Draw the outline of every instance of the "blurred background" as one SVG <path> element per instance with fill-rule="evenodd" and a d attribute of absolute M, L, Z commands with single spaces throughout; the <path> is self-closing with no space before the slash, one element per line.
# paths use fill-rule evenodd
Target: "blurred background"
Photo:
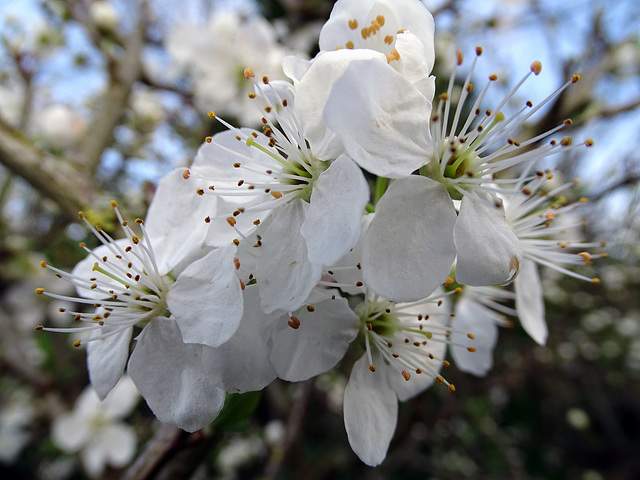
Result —
<path fill-rule="evenodd" d="M 518 90 L 514 100 L 539 102 L 577 72 L 583 78 L 534 116 L 521 135 L 527 139 L 572 117 L 571 136 L 579 142 L 592 137 L 596 146 L 545 160 L 562 180 L 580 179 L 574 198 L 585 197 L 583 236 L 586 240 L 607 241 L 609 257 L 595 262 L 588 274 L 602 279 L 599 285 L 543 271 L 550 334 L 546 347 L 537 346 L 516 323 L 501 330 L 492 371 L 483 379 L 449 368 L 446 375 L 458 391 L 434 388 L 400 407 L 398 427 L 385 464 L 375 469 L 364 466 L 350 450 L 342 422 L 342 395 L 352 362 L 303 384 L 274 383 L 261 394 L 244 395 L 209 428 L 191 435 L 158 423 L 126 378 L 102 405 L 88 388 L 84 350 L 72 348 L 72 336 L 33 332 L 34 325 L 65 326 L 68 318 L 57 311 L 64 303 L 34 295 L 36 286 L 64 292 L 63 283 L 39 267 L 41 259 L 68 271 L 85 255 L 78 242 L 95 243 L 76 222 L 78 210 L 116 235 L 109 199 L 117 199 L 127 218 L 144 217 L 157 181 L 174 167 L 189 165 L 202 141 L 221 127 L 205 114 L 211 109 L 237 126 L 255 126 L 260 117 L 245 99 L 252 86 L 242 75 L 247 64 L 259 75 L 284 79 L 279 63 L 288 53 L 310 58 L 317 54 L 317 38 L 335 2 L 320 0 L 217 1 L 213 0 L 24 0 L 0 2 L 0 365 L 0 474 L 3 478 L 66 479 L 276 478 L 289 479 L 566 479 L 599 480 L 640 478 L 640 193 L 640 3 L 635 0 L 487 0 L 424 0 L 436 19 L 436 75 L 440 92 L 445 90 L 457 48 L 472 58 L 476 44 L 485 47 L 475 75 L 480 86 L 492 72 L 500 78 L 483 105 L 490 109 L 527 72 L 532 61 L 541 60 L 544 70 Z"/>

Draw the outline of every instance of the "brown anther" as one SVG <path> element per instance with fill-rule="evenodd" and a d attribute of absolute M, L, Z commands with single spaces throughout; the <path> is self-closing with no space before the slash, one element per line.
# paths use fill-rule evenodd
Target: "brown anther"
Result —
<path fill-rule="evenodd" d="M 409 381 L 410 377 L 410 374 L 406 371 L 404 370 L 401 372 L 403 377 L 404 377 L 405 381 Z"/>
<path fill-rule="evenodd" d="M 573 140 L 572 139 L 571 137 L 564 137 L 560 142 L 562 146 L 567 146 L 571 145 Z"/>
<path fill-rule="evenodd" d="M 297 330 L 300 326 L 301 325 L 300 321 L 297 317 L 293 316 L 291 316 L 289 322 L 288 320 L 288 324 L 292 329 Z"/>
<path fill-rule="evenodd" d="M 540 61 L 534 61 L 531 65 L 530 67 L 532 72 L 536 75 L 537 75 L 541 72 L 542 66 L 542 65 Z"/>
<path fill-rule="evenodd" d="M 358 287 L 362 287 L 363 286 L 363 282 L 362 281 L 358 281 L 354 284 Z"/>
<path fill-rule="evenodd" d="M 282 197 L 283 195 L 281 192 L 277 191 L 270 191 L 269 193 L 276 199 L 278 199 Z"/>
<path fill-rule="evenodd" d="M 311 313 L 315 311 L 315 307 L 312 305 L 307 305 L 306 310 L 307 308 L 307 311 Z"/>
<path fill-rule="evenodd" d="M 42 325 L 36 325 L 34 328 L 35 331 L 40 331 L 44 329 L 44 326 Z"/>
<path fill-rule="evenodd" d="M 248 98 L 253 99 L 257 98 L 256 97 L 256 94 L 252 92 L 248 93 Z"/>
<path fill-rule="evenodd" d="M 238 246 L 240 243 L 239 239 L 235 238 L 232 242 L 233 242 L 235 246 Z"/>
<path fill-rule="evenodd" d="M 467 349 L 468 351 L 473 353 L 474 351 L 475 353 L 476 349 L 475 347 L 467 347 Z"/>
<path fill-rule="evenodd" d="M 477 45 L 475 51 L 477 56 L 478 56 L 482 55 L 483 51 L 483 47 Z"/>
<path fill-rule="evenodd" d="M 394 39 L 393 38 L 391 35 L 387 35 L 386 37 L 385 35 L 384 41 L 387 45 L 391 45 L 392 44 Z"/>
<path fill-rule="evenodd" d="M 239 280 L 242 292 L 243 291 L 244 291 L 246 287 L 243 281 L 241 280 Z"/>
<path fill-rule="evenodd" d="M 492 74 L 489 76 L 489 80 L 492 81 L 497 81 L 498 79 L 498 78 L 497 74 Z"/>
<path fill-rule="evenodd" d="M 244 180 L 242 179 L 237 182 L 237 186 L 242 186 L 244 184 Z"/>
<path fill-rule="evenodd" d="M 234 217 L 231 216 L 226 218 L 227 223 L 231 226 L 234 227 L 236 224 L 237 223 Z"/>
<path fill-rule="evenodd" d="M 573 122 L 572 121 L 570 118 L 563 120 L 563 124 L 569 126 L 567 125 L 572 125 Z"/>
<path fill-rule="evenodd" d="M 458 66 L 462 65 L 464 57 L 463 54 L 464 53 L 460 50 L 456 50 L 455 55 L 456 53 L 456 58 L 457 64 Z"/>
<path fill-rule="evenodd" d="M 208 216 L 206 217 L 205 217 L 204 221 L 205 223 L 209 223 L 211 222 L 211 218 Z"/>
<path fill-rule="evenodd" d="M 467 85 L 466 90 L 468 93 L 472 93 L 474 88 L 474 84 L 475 83 L 471 82 Z"/>
<path fill-rule="evenodd" d="M 269 78 L 267 76 L 263 76 L 262 79 L 262 81 L 265 85 L 269 83 Z"/>
<path fill-rule="evenodd" d="M 585 139 L 584 145 L 588 147 L 592 147 L 594 145 L 594 141 L 591 139 L 587 139 L 586 141 Z"/>
<path fill-rule="evenodd" d="M 244 75 L 245 79 L 254 78 L 255 76 L 255 75 L 252 69 L 249 66 L 244 69 Z"/>
<path fill-rule="evenodd" d="M 139 238 L 136 236 L 132 236 L 131 239 L 133 243 L 137 245 L 139 242 Z"/>
<path fill-rule="evenodd" d="M 358 28 L 358 23 L 357 19 L 352 19 L 348 21 L 348 25 L 351 30 L 354 30 Z"/>
<path fill-rule="evenodd" d="M 366 325 L 366 327 L 368 331 L 372 331 L 373 327 L 371 323 L 368 322 Z"/>
<path fill-rule="evenodd" d="M 78 314 L 76 315 L 75 315 L 73 319 L 74 321 L 75 322 L 79 322 L 82 318 L 83 317 L 79 314 Z"/>
<path fill-rule="evenodd" d="M 359 271 L 360 270 L 362 269 L 360 261 L 359 263 L 357 263 L 356 267 Z"/>
<path fill-rule="evenodd" d="M 443 362 L 443 366 L 447 367 L 450 366 L 450 362 L 449 362 L 445 360 Z"/>
<path fill-rule="evenodd" d="M 447 101 L 449 98 L 448 94 L 444 93 L 443 93 L 439 95 L 439 99 L 442 101 Z"/>
<path fill-rule="evenodd" d="M 422 370 L 419 368 L 418 367 L 415 371 L 416 374 L 422 374 Z"/>
<path fill-rule="evenodd" d="M 241 265 L 238 257 L 234 257 L 233 262 L 236 270 L 239 270 Z"/>
<path fill-rule="evenodd" d="M 370 364 L 369 369 L 371 372 L 375 372 L 376 370 L 376 369 L 375 365 L 371 365 Z"/>
<path fill-rule="evenodd" d="M 286 98 L 282 100 L 282 105 L 283 107 L 287 107 L 288 105 L 288 101 Z"/>
<path fill-rule="evenodd" d="M 580 79 L 580 75 L 576 74 L 572 75 L 572 82 L 573 84 L 577 83 Z"/>
<path fill-rule="evenodd" d="M 198 188 L 197 190 L 196 188 L 196 192 L 199 196 L 203 196 L 204 194 L 204 190 L 202 188 Z"/>
<path fill-rule="evenodd" d="M 439 383 L 443 383 L 444 382 L 444 378 L 440 376 L 438 376 L 434 379 Z"/>
<path fill-rule="evenodd" d="M 345 47 L 348 49 L 354 49 L 355 47 L 353 42 L 352 41 L 348 41 L 347 43 L 346 41 Z"/>

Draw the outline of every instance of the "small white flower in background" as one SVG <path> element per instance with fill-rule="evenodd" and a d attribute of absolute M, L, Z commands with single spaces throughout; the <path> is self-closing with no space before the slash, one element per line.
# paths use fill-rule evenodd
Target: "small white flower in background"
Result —
<path fill-rule="evenodd" d="M 46 139 L 48 143 L 54 147 L 61 148 L 65 148 L 73 145 L 84 134 L 87 124 L 86 120 L 77 112 L 72 108 L 68 106 L 60 104 L 56 104 L 45 108 L 39 114 L 37 118 L 38 125 L 38 129 Z"/>
<path fill-rule="evenodd" d="M 232 337 L 239 325 L 243 313 L 242 287 L 234 266 L 235 246 L 230 245 L 216 249 L 204 248 L 202 243 L 207 227 L 200 216 L 204 210 L 210 210 L 211 205 L 194 194 L 182 177 L 182 171 L 176 170 L 161 180 L 149 210 L 147 229 L 140 220 L 135 221 L 143 235 L 137 234 L 121 216 L 116 203 L 111 202 L 126 237 L 115 241 L 99 227 L 94 227 L 85 220 L 86 225 L 103 244 L 92 251 L 83 245 L 88 255 L 70 274 L 41 262 L 42 266 L 50 269 L 76 287 L 79 296 L 75 298 L 37 289 L 35 293 L 96 307 L 94 312 L 67 311 L 81 326 L 67 329 L 36 327 L 36 329 L 71 333 L 88 331 L 92 334 L 86 341 L 90 379 L 100 397 L 104 398 L 121 377 L 129 356 L 129 350 L 134 328 L 142 328 L 142 332 L 135 338 L 135 347 L 128 363 L 128 372 L 152 410 L 161 421 L 177 425 L 186 430 L 194 431 L 203 427 L 216 417 L 223 405 L 225 394 L 209 373 L 214 367 L 203 360 L 206 348 L 220 346 Z"/>
<path fill-rule="evenodd" d="M 273 79 L 285 79 L 281 64 L 283 59 L 289 52 L 278 43 L 276 32 L 271 24 L 263 18 L 256 15 L 246 16 L 237 11 L 217 11 L 204 28 L 188 23 L 177 24 L 167 35 L 167 49 L 177 64 L 193 76 L 196 105 L 205 112 L 212 108 L 216 110 L 235 117 L 243 124 L 252 125 L 256 124 L 255 107 L 247 97 L 254 87 L 249 83 L 243 81 L 244 70 L 248 65 Z"/>
<path fill-rule="evenodd" d="M 89 8 L 89 14 L 92 21 L 101 29 L 110 32 L 115 32 L 120 24 L 120 19 L 118 14 L 109 1 L 105 0 L 98 0 L 90 3 Z"/>
<path fill-rule="evenodd" d="M 54 420 L 51 433 L 53 441 L 66 453 L 79 453 L 86 472 L 94 478 L 102 475 L 106 466 L 121 468 L 130 463 L 136 451 L 137 439 L 133 428 L 120 422 L 131 413 L 139 400 L 139 395 L 134 384 L 129 377 L 124 376 L 120 381 L 102 401 L 91 386 L 86 387 L 76 401 L 73 411 L 61 415 Z"/>
<path fill-rule="evenodd" d="M 30 438 L 29 427 L 32 423 L 35 411 L 32 404 L 32 397 L 25 391 L 16 389 L 6 396 L 3 391 L 2 406 L 0 413 L 0 462 L 6 463 L 10 463 L 14 461 L 22 449 L 28 442 Z"/>

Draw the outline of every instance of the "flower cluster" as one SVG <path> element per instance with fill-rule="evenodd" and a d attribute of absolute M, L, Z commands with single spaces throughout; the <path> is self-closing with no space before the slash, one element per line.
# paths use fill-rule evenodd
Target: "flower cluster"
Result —
<path fill-rule="evenodd" d="M 570 137 L 555 137 L 571 120 L 533 138 L 517 141 L 518 130 L 532 115 L 580 78 L 575 75 L 535 107 L 530 101 L 510 112 L 522 83 L 543 68 L 538 61 L 496 107 L 485 108 L 485 96 L 497 78 L 494 74 L 479 90 L 472 81 L 480 47 L 462 84 L 456 82 L 464 55 L 458 51 L 448 87 L 434 105 L 434 21 L 419 0 L 338 0 L 320 35 L 320 53 L 311 61 L 289 55 L 281 66 L 291 81 L 271 81 L 247 67 L 242 74 L 254 88 L 247 98 L 255 104 L 263 129 L 239 128 L 210 112 L 227 130 L 205 140 L 190 168 L 173 171 L 160 182 L 145 222 L 127 223 L 113 204 L 125 238 L 116 239 L 84 220 L 100 242 L 70 274 L 42 263 L 76 287 L 80 301 L 91 308 L 68 313 L 83 326 L 69 329 L 36 327 L 45 330 L 87 332 L 88 364 L 92 385 L 103 399 L 126 370 L 158 419 L 191 431 L 205 427 L 221 410 L 226 394 L 260 390 L 277 378 L 295 382 L 309 379 L 336 366 L 351 348 L 359 357 L 352 368 L 344 399 L 344 420 L 350 446 L 365 464 L 376 465 L 383 461 L 395 429 L 398 404 L 419 394 L 435 382 L 455 391 L 442 372 L 449 354 L 463 369 L 482 376 L 491 368 L 491 353 L 504 315 L 516 316 L 536 342 L 543 344 L 548 336 L 538 264 L 592 282 L 599 281 L 566 269 L 566 264 L 590 264 L 601 244 L 581 243 L 572 205 L 559 195 L 573 184 L 547 189 L 553 172 L 537 170 L 538 161 L 548 155 L 591 146 L 591 139 L 577 145 Z M 69 301 L 67 297 L 38 289 L 37 293 Z"/>

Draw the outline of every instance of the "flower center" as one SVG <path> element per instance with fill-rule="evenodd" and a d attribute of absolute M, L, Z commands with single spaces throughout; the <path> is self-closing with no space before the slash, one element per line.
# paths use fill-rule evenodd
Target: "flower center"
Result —
<path fill-rule="evenodd" d="M 40 265 L 55 272 L 57 276 L 71 283 L 77 290 L 80 296 L 73 297 L 46 292 L 41 288 L 36 289 L 36 293 L 61 300 L 90 305 L 97 309 L 93 312 L 72 311 L 62 308 L 58 310 L 71 315 L 75 322 L 83 322 L 86 326 L 70 328 L 46 328 L 38 325 L 37 330 L 55 331 L 64 333 L 103 330 L 96 335 L 92 335 L 90 341 L 106 337 L 132 326 L 142 327 L 151 320 L 159 316 L 168 316 L 166 295 L 171 285 L 175 280 L 171 274 L 160 275 L 157 266 L 153 249 L 141 219 L 136 220 L 143 233 L 142 238 L 135 234 L 127 221 L 123 220 L 115 201 L 111 203 L 127 239 L 115 240 L 100 228 L 89 223 L 81 211 L 79 215 L 91 232 L 101 241 L 102 246 L 91 251 L 83 242 L 80 246 L 88 253 L 87 258 L 78 264 L 72 273 L 65 272 L 49 265 L 43 261 Z M 81 341 L 76 341 L 74 345 L 79 346 Z"/>

